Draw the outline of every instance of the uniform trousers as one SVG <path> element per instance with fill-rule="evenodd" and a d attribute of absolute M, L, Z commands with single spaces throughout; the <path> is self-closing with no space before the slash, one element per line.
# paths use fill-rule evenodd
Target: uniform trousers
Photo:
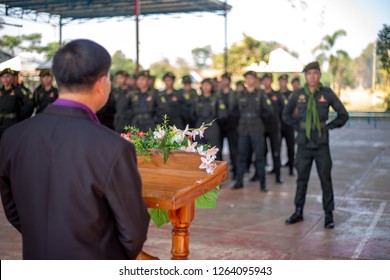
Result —
<path fill-rule="evenodd" d="M 330 153 L 329 144 L 322 144 L 315 148 L 308 148 L 304 145 L 298 145 L 295 166 L 298 172 L 296 196 L 295 197 L 295 204 L 297 208 L 302 208 L 304 207 L 307 188 L 313 161 L 314 160 L 316 164 L 318 174 L 320 179 L 322 191 L 322 200 L 324 212 L 330 212 L 334 210 L 334 203 L 332 182 L 331 175 L 332 162 Z"/>

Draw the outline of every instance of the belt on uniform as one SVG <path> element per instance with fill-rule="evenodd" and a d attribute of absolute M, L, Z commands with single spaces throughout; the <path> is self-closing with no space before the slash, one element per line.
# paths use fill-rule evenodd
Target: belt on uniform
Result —
<path fill-rule="evenodd" d="M 152 117 L 152 115 L 147 113 L 142 113 L 144 114 L 138 114 L 134 116 L 134 118 L 139 119 L 151 119 Z"/>
<path fill-rule="evenodd" d="M 259 114 L 257 113 L 242 113 L 241 112 L 240 117 L 245 118 L 258 118 L 259 116 Z"/>
<path fill-rule="evenodd" d="M 17 118 L 17 114 L 15 113 L 11 113 L 7 114 L 0 114 L 0 118 L 7 119 L 12 119 Z"/>
<path fill-rule="evenodd" d="M 306 127 L 306 122 L 302 121 L 300 123 L 300 127 L 301 129 L 305 129 Z M 320 126 L 321 128 L 325 128 L 326 127 L 326 123 L 324 122 L 320 122 Z"/>

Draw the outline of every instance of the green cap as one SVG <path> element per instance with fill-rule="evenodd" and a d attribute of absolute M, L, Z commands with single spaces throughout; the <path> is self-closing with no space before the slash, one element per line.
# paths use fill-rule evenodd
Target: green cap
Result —
<path fill-rule="evenodd" d="M 163 77 L 163 80 L 165 80 L 165 78 L 169 77 L 170 78 L 174 80 L 175 80 L 176 76 L 171 72 L 167 72 Z"/>
<path fill-rule="evenodd" d="M 279 76 L 278 80 L 283 80 L 288 81 L 288 75 L 287 74 L 283 74 Z"/>
<path fill-rule="evenodd" d="M 230 82 L 231 80 L 231 75 L 232 77 L 231 73 L 225 72 L 221 77 L 221 78 L 225 78 L 229 80 Z"/>
<path fill-rule="evenodd" d="M 3 69 L 0 73 L 0 77 L 5 74 L 9 74 L 13 75 L 13 70 L 10 68 L 7 68 Z"/>
<path fill-rule="evenodd" d="M 265 73 L 262 78 L 263 79 L 270 78 L 272 81 L 273 77 L 272 73 Z"/>
<path fill-rule="evenodd" d="M 145 70 L 138 72 L 136 75 L 137 78 L 142 77 L 148 77 L 148 78 L 150 77 L 150 73 L 149 70 Z"/>
<path fill-rule="evenodd" d="M 308 70 L 317 69 L 318 71 L 322 71 L 320 69 L 319 63 L 317 61 L 313 61 L 315 62 L 312 62 L 308 64 L 304 67 L 303 72 L 307 72 Z"/>
<path fill-rule="evenodd" d="M 247 77 L 249 75 L 253 75 L 251 76 L 257 77 L 257 73 L 255 71 L 249 70 L 251 71 L 247 71 L 244 75 L 244 77 Z"/>
<path fill-rule="evenodd" d="M 41 77 L 48 76 L 53 76 L 53 75 L 50 69 L 42 69 L 40 72 L 39 76 Z"/>
<path fill-rule="evenodd" d="M 182 78 L 182 83 L 185 84 L 190 84 L 192 83 L 192 79 L 190 75 L 184 75 Z"/>

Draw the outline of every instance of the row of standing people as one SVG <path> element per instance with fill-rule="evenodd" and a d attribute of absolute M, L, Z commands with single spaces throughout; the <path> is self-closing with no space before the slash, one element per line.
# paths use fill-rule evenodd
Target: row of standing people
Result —
<path fill-rule="evenodd" d="M 0 137 L 7 128 L 31 116 L 31 115 L 41 113 L 47 106 L 58 98 L 58 89 L 53 86 L 53 75 L 49 69 L 44 69 L 40 71 L 40 84 L 32 93 L 23 83 L 18 71 L 13 70 L 9 68 L 5 68 L 0 73 L 1 83 L 2 85 L 0 89 Z"/>
<path fill-rule="evenodd" d="M 245 81 L 237 82 L 235 91 L 231 86 L 231 76 L 228 72 L 222 75 L 219 89 L 215 90 L 215 84 L 213 79 L 203 79 L 200 89 L 202 94 L 198 95 L 191 85 L 191 76 L 182 77 L 183 88 L 179 90 L 174 89 L 175 76 L 171 73 L 166 73 L 163 78 L 165 89 L 159 92 L 154 89 L 149 82 L 150 76 L 149 71 L 141 71 L 135 78 L 135 87 L 128 86 L 126 73 L 120 70 L 116 75 L 116 82 L 118 87 L 113 89 L 109 100 L 103 109 L 97 113 L 101 122 L 119 132 L 123 132 L 126 125 L 134 126 L 145 132 L 154 128 L 155 124 L 161 122 L 164 115 L 168 116 L 170 123 L 183 130 L 187 123 L 192 127 L 199 127 L 204 123 L 214 123 L 206 132 L 203 142 L 219 148 L 218 159 L 222 159 L 221 152 L 223 148 L 224 139 L 228 139 L 230 160 L 233 175 L 238 180 L 235 189 L 242 188 L 243 171 L 247 169 L 254 152 L 256 172 L 253 180 L 260 180 L 261 189 L 266 191 L 264 171 L 266 148 L 265 139 L 270 138 L 276 182 L 283 183 L 280 173 L 280 155 L 281 137 L 285 136 L 288 149 L 290 173 L 293 176 L 294 151 L 294 129 L 281 121 L 281 114 L 291 92 L 287 89 L 288 75 L 283 75 L 279 77 L 280 90 L 276 92 L 271 88 L 272 80 L 272 74 L 267 73 L 260 80 L 256 73 L 252 71 L 245 73 Z M 299 87 L 299 79 L 295 78 L 292 83 L 294 87 Z M 245 157 L 245 167 L 240 163 Z M 243 136 L 251 136 L 244 139 Z"/>

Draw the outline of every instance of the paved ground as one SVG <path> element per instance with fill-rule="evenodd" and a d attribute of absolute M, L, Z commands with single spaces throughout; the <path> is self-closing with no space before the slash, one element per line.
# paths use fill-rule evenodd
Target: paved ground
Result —
<path fill-rule="evenodd" d="M 190 250 L 190 259 L 390 259 L 390 129 L 358 128 L 350 126 L 333 132 L 331 136 L 331 148 L 333 159 L 333 178 L 336 209 L 334 213 L 336 228 L 328 231 L 323 228 L 324 218 L 321 202 L 321 190 L 316 170 L 313 166 L 304 214 L 305 222 L 294 225 L 285 225 L 284 221 L 294 210 L 293 201 L 295 190 L 295 177 L 287 176 L 287 168 L 283 169 L 285 184 L 276 186 L 273 175 L 266 175 L 270 191 L 266 194 L 259 192 L 259 184 L 247 182 L 243 190 L 230 190 L 233 181 L 226 181 L 220 191 L 216 209 L 197 209 L 195 219 L 191 227 Z M 19 234 L 7 223 L 1 208 L 0 213 L 0 259 L 21 259 L 21 240 Z M 147 242 L 144 247 L 147 252 L 163 259 L 169 259 L 171 242 L 170 235 L 170 224 L 158 229 L 151 224 Z M 247 174 L 246 181 L 253 175 Z"/>

